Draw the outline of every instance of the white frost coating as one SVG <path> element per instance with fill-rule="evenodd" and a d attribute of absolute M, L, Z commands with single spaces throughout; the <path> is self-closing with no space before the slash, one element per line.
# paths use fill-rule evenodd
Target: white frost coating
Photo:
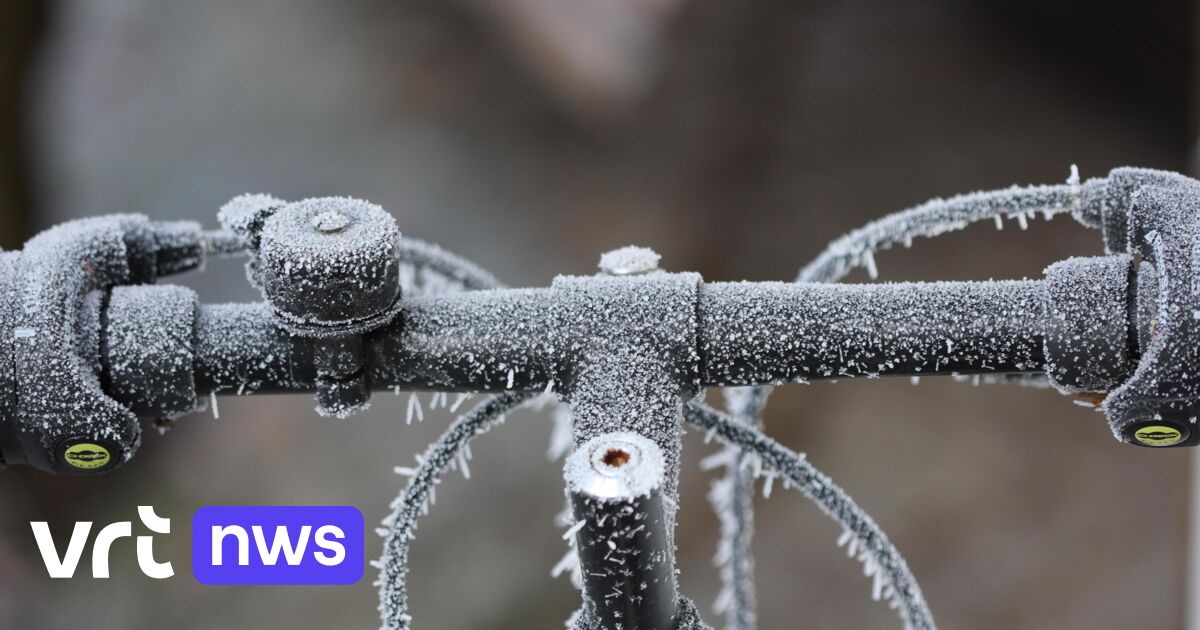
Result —
<path fill-rule="evenodd" d="M 577 590 L 582 591 L 584 587 L 583 583 L 581 562 L 576 547 L 577 538 L 575 534 L 586 525 L 586 521 L 576 521 L 574 515 L 570 499 L 565 496 L 563 510 L 558 513 L 554 519 L 555 524 L 568 530 L 562 535 L 568 545 L 568 549 L 551 570 L 551 577 L 556 578 L 566 573 L 572 586 Z"/>
<path fill-rule="evenodd" d="M 568 540 L 574 537 L 576 533 L 580 530 L 586 525 L 586 521 L 578 521 L 568 529 L 562 534 L 562 539 Z"/>
<path fill-rule="evenodd" d="M 1079 212 L 1084 188 L 1103 185 L 1104 179 L 1092 179 L 1081 187 L 1077 182 L 1060 185 L 1020 187 L 1014 186 L 1002 190 L 978 192 L 942 199 L 935 199 L 915 207 L 884 217 L 838 239 L 801 271 L 798 281 L 837 282 L 856 265 L 866 264 L 867 253 L 889 248 L 898 243 L 906 243 L 917 237 L 932 237 L 963 228 L 974 222 L 1006 216 L 1024 224 L 1030 211 L 1040 211 L 1047 218 L 1060 214 Z"/>
<path fill-rule="evenodd" d="M 334 210 L 327 210 L 316 215 L 310 220 L 314 228 L 323 233 L 335 233 L 346 228 L 349 223 L 349 219 L 343 214 Z"/>
<path fill-rule="evenodd" d="M 1127 322 L 1130 282 L 1133 259 L 1125 254 L 1101 258 L 1072 258 L 1051 264 L 1045 271 L 1049 307 L 1045 327 L 1046 364 L 1044 370 L 1047 378 L 1061 393 L 1107 392 L 1119 387 L 1128 378 L 1132 365 L 1129 349 Z M 1146 274 L 1140 274 L 1140 285 L 1152 284 Z"/>
<path fill-rule="evenodd" d="M 217 217 L 223 227 L 238 235 L 247 234 L 255 231 L 268 214 L 275 209 L 286 205 L 285 201 L 270 195 L 258 193 L 246 193 L 233 198 L 218 210 Z"/>
<path fill-rule="evenodd" d="M 565 468 L 565 477 L 569 492 L 580 492 L 599 499 L 625 499 L 646 496 L 659 487 L 664 477 L 664 459 L 661 451 L 655 443 L 636 433 L 628 432 L 618 432 L 595 437 L 580 445 L 568 459 Z M 611 452 L 621 452 L 623 460 L 616 466 L 606 463 L 606 456 Z"/>
<path fill-rule="evenodd" d="M 562 537 L 567 541 L 568 547 L 563 556 L 551 569 L 551 577 L 556 578 L 566 573 L 572 586 L 581 591 L 583 587 L 582 571 L 579 557 L 576 548 L 575 534 L 586 525 L 585 521 L 574 521 L 570 501 L 566 500 L 563 510 L 556 516 L 555 521 L 558 525 L 567 528 Z M 573 446 L 573 426 L 571 413 L 569 407 L 559 403 L 552 393 L 553 381 L 550 382 L 540 398 L 544 399 L 551 398 L 555 403 L 551 412 L 552 427 L 547 454 L 548 461 L 556 461 L 570 453 Z M 569 628 L 573 622 L 573 617 L 566 622 Z"/>
<path fill-rule="evenodd" d="M 564 405 L 557 405 L 551 413 L 552 421 L 552 428 L 549 446 L 547 452 L 547 458 L 551 461 L 557 461 L 569 452 L 573 444 L 572 437 L 573 430 L 570 409 Z"/>
<path fill-rule="evenodd" d="M 603 273 L 614 276 L 637 275 L 651 272 L 657 270 L 661 256 L 649 248 L 634 246 L 627 246 L 603 254 L 600 259 L 598 267 Z"/>
<path fill-rule="evenodd" d="M 400 239 L 398 255 L 401 261 L 416 269 L 426 269 L 435 275 L 450 279 L 468 290 L 499 288 L 503 286 L 493 275 L 475 264 L 430 243 L 407 237 Z"/>
<path fill-rule="evenodd" d="M 667 465 L 663 496 L 672 499 L 676 494 L 681 431 L 680 388 L 696 385 L 698 374 L 688 373 L 698 357 L 696 339 L 696 306 L 700 277 L 692 273 L 664 274 L 629 277 L 557 277 L 553 285 L 553 325 L 564 342 L 588 351 L 578 358 L 569 382 L 560 385 L 563 395 L 570 402 L 577 445 L 597 435 L 620 431 L 632 431 L 652 440 L 661 448 Z M 689 360 L 682 369 L 673 365 L 675 357 Z M 669 517 L 673 519 L 673 507 L 668 505 Z"/>
<path fill-rule="evenodd" d="M 455 399 L 453 403 L 449 406 L 449 411 L 453 413 L 457 411 L 462 404 L 466 401 L 474 397 L 474 394 L 468 393 L 460 393 Z"/>
<path fill-rule="evenodd" d="M 322 197 L 293 202 L 261 218 L 261 229 L 249 233 L 246 237 L 259 239 L 254 248 L 253 275 L 281 324 L 293 334 L 308 337 L 339 336 L 373 329 L 390 321 L 399 307 L 394 254 L 399 245 L 400 234 L 394 218 L 379 206 L 361 200 L 343 197 Z M 225 227 L 235 229 L 232 222 Z"/>
<path fill-rule="evenodd" d="M 750 548 L 753 536 L 753 489 L 755 476 L 752 467 L 745 465 L 754 455 L 727 444 L 721 450 L 702 461 L 701 465 L 707 469 L 721 467 L 726 470 L 723 476 L 711 482 L 708 499 L 719 521 L 720 535 L 713 560 L 718 569 L 721 582 L 721 588 L 713 604 L 714 611 L 725 616 L 726 630 L 753 630 L 757 623 L 755 590 L 753 573 L 754 561 Z M 761 428 L 761 416 L 770 388 L 725 388 L 725 403 L 736 421 Z M 706 440 L 710 440 L 717 433 L 715 426 L 706 433 Z"/>
<path fill-rule="evenodd" d="M 878 279 L 878 271 L 872 250 L 866 250 L 861 254 L 862 263 L 866 270 L 870 279 Z"/>
<path fill-rule="evenodd" d="M 738 338 L 736 358 L 722 365 L 710 359 L 706 364 L 706 382 L 759 383 L 769 378 L 866 377 L 895 370 L 894 364 L 929 373 L 954 369 L 987 369 L 995 365 L 1024 366 L 1029 369 L 1040 367 L 1041 339 L 1028 334 L 1028 321 L 1037 321 L 1044 306 L 1034 284 L 997 283 L 980 293 L 980 285 L 963 283 L 921 286 L 893 284 L 881 286 L 755 283 L 702 286 L 705 308 L 700 334 L 702 353 L 711 358 L 713 343 L 730 349 L 729 339 Z M 749 528 L 741 525 L 748 521 L 753 475 L 736 472 L 740 481 L 729 481 L 738 469 L 727 469 L 723 485 L 711 495 L 722 527 L 721 553 L 722 598 L 728 629 L 754 628 L 750 592 Z M 740 394 L 728 401 L 736 420 L 755 427 L 760 416 L 761 404 Z M 797 356 L 808 359 L 804 369 L 791 370 Z M 946 345 L 946 334 L 954 335 L 959 343 Z M 870 294 L 870 299 L 858 300 L 849 296 Z M 742 508 L 732 509 L 731 493 Z"/>
<path fill-rule="evenodd" d="M 245 252 L 246 244 L 242 237 L 228 230 L 211 230 L 203 232 L 203 241 L 204 251 L 207 256 L 213 256 L 224 257 L 237 255 Z"/>
<path fill-rule="evenodd" d="M 414 418 L 419 422 L 423 422 L 424 416 L 422 405 L 417 392 L 412 392 L 407 403 L 406 420 L 406 424 L 411 425 Z"/>
<path fill-rule="evenodd" d="M 583 588 L 580 563 L 578 555 L 574 547 L 575 543 L 575 532 L 587 523 L 581 521 L 569 532 L 569 536 L 564 536 L 570 547 L 564 554 L 560 560 L 551 569 L 550 574 L 552 578 L 557 578 L 564 574 L 569 575 L 571 583 L 578 591 Z"/>

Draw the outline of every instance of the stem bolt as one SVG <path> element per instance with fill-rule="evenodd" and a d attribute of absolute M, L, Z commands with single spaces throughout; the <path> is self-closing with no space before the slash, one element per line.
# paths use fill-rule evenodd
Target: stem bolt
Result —
<path fill-rule="evenodd" d="M 329 210 L 316 215 L 312 219 L 312 224 L 315 229 L 324 234 L 331 234 L 339 232 L 346 228 L 349 223 L 349 219 L 343 214 L 335 210 Z"/>
<path fill-rule="evenodd" d="M 661 256 L 653 250 L 648 248 L 635 246 L 627 246 L 603 254 L 598 264 L 602 274 L 614 276 L 626 276 L 647 274 L 658 270 Z"/>

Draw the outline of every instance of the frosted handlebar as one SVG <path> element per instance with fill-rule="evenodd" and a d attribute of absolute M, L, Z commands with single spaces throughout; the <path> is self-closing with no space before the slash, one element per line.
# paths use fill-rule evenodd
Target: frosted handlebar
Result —
<path fill-rule="evenodd" d="M 1046 291 L 1044 281 L 854 285 L 759 283 L 700 284 L 695 311 L 697 356 L 672 358 L 680 362 L 696 361 L 696 386 L 752 385 L 822 379 L 908 375 L 1041 373 L 1044 369 Z M 453 391 L 493 391 L 543 389 L 582 350 L 555 336 L 552 289 L 514 289 L 406 299 L 394 322 L 364 337 L 367 379 L 372 388 Z M 265 304 L 198 305 L 194 333 L 194 386 L 196 395 L 312 391 L 315 383 L 311 344 L 281 332 Z M 123 403 L 138 407 L 127 387 L 115 387 Z"/>

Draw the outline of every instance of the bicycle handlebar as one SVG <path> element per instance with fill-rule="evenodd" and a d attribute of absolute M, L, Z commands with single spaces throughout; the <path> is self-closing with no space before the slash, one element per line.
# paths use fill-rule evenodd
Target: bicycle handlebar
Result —
<path fill-rule="evenodd" d="M 1041 374 L 1065 392 L 1112 392 L 1103 408 L 1118 439 L 1145 445 L 1195 445 L 1200 433 L 1191 430 L 1200 398 L 1200 344 L 1200 294 L 1192 290 L 1200 265 L 1190 251 L 1200 232 L 1200 184 L 1176 174 L 1120 168 L 1083 186 L 1031 189 L 1031 200 L 1068 206 L 1083 223 L 1102 227 L 1111 255 L 1052 264 L 1044 280 L 850 285 L 810 283 L 703 283 L 697 275 L 615 264 L 610 275 L 558 278 L 550 288 L 477 290 L 437 297 L 399 296 L 398 252 L 405 248 L 387 212 L 364 202 L 331 197 L 290 204 L 263 195 L 239 198 L 221 210 L 225 233 L 206 233 L 193 223 L 152 223 L 142 217 L 118 216 L 72 222 L 32 239 L 23 252 L 0 253 L 0 452 L 6 463 L 29 463 L 58 473 L 108 470 L 131 455 L 139 440 L 138 416 L 177 416 L 195 410 L 206 393 L 316 391 L 319 412 L 343 415 L 364 405 L 371 389 L 393 388 L 456 391 L 554 390 L 572 396 L 588 379 L 648 379 L 641 391 L 668 396 L 710 386 L 774 384 L 818 379 L 933 374 Z M 1021 212 L 1019 190 L 972 195 L 903 214 L 862 231 L 863 246 L 853 238 L 839 242 L 823 260 L 824 267 L 843 269 L 859 247 L 887 246 L 892 223 L 910 225 L 906 233 L 930 234 L 987 215 L 991 206 Z M 198 266 L 206 253 L 224 253 L 249 249 L 251 275 L 268 300 L 261 304 L 201 305 L 187 288 L 150 284 L 156 277 Z M 452 257 L 440 259 L 469 289 L 494 284 L 489 275 Z"/>
<path fill-rule="evenodd" d="M 1039 373 L 1044 370 L 1045 288 L 1042 281 L 861 285 L 766 283 L 708 283 L 700 285 L 696 305 L 697 355 L 700 361 L 698 387 L 770 384 L 825 379 L 906 375 Z M 399 389 L 472 392 L 545 389 L 551 381 L 563 379 L 554 366 L 573 363 L 571 354 L 586 351 L 554 345 L 553 289 L 501 289 L 407 299 L 392 324 L 366 335 L 367 379 L 374 390 Z M 267 304 L 199 305 L 193 330 L 195 394 L 314 391 L 316 379 L 311 344 L 297 341 L 279 328 Z M 153 410 L 155 402 L 146 398 L 145 374 L 170 372 L 177 357 L 161 352 L 158 364 L 141 364 L 138 371 L 109 369 L 105 375 L 122 404 L 146 414 Z M 114 295 L 105 319 L 109 326 L 127 326 L 113 318 L 146 312 L 124 306 L 152 288 L 130 288 Z M 118 344 L 106 343 L 105 365 L 114 365 L 131 346 L 145 347 L 150 340 L 130 338 Z"/>

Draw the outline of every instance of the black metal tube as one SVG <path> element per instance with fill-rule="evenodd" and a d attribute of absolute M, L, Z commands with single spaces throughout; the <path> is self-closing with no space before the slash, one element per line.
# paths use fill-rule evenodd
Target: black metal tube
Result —
<path fill-rule="evenodd" d="M 1046 323 L 1046 289 L 1043 281 L 995 281 L 845 285 L 789 283 L 717 283 L 701 285 L 699 301 L 698 352 L 701 358 L 702 386 L 731 386 L 793 382 L 809 380 L 898 375 L 1041 372 L 1045 366 L 1043 342 Z"/>
<path fill-rule="evenodd" d="M 549 289 L 506 289 L 466 292 L 447 296 L 415 298 L 406 302 L 397 320 L 390 326 L 367 335 L 369 380 L 377 388 L 393 387 L 457 391 L 498 391 L 544 388 L 551 378 L 559 356 L 565 349 L 558 342 L 552 311 L 553 290 Z"/>
<path fill-rule="evenodd" d="M 264 303 L 200 305 L 196 311 L 193 367 L 197 394 L 204 395 L 210 393 L 283 392 L 311 390 L 315 388 L 315 373 L 308 344 L 295 343 L 276 325 L 269 307 Z"/>
<path fill-rule="evenodd" d="M 700 285 L 697 307 L 697 343 L 702 387 L 781 383 L 813 379 L 961 373 L 1030 373 L 1043 371 L 1047 297 L 1042 281 L 1006 281 L 1002 282 L 842 285 L 790 283 L 713 283 Z M 478 291 L 407 299 L 395 322 L 365 336 L 367 382 L 374 390 L 392 388 L 452 391 L 496 391 L 544 388 L 562 366 L 574 365 L 578 349 L 556 329 L 552 314 L 552 289 Z M 310 391 L 316 386 L 311 341 L 289 338 L 276 324 L 266 304 L 201 305 L 196 309 L 194 366 L 196 394 Z"/>
<path fill-rule="evenodd" d="M 568 458 L 565 473 L 568 493 L 576 522 L 575 541 L 586 596 L 581 627 L 636 630 L 670 630 L 674 628 L 679 599 L 674 574 L 673 546 L 669 532 L 670 523 L 663 503 L 664 457 L 653 441 L 634 433 L 608 433 L 589 440 Z"/>
<path fill-rule="evenodd" d="M 544 387 L 550 378 L 550 353 L 544 349 L 550 330 L 549 289 L 477 291 L 449 296 L 408 298 L 394 323 L 365 335 L 367 380 L 373 389 L 391 388 L 457 391 L 488 391 L 521 390 Z M 196 388 L 198 393 L 311 391 L 316 386 L 311 340 L 290 338 L 276 326 L 270 308 L 263 303 L 245 304 L 201 305 L 197 310 L 195 353 Z"/>

